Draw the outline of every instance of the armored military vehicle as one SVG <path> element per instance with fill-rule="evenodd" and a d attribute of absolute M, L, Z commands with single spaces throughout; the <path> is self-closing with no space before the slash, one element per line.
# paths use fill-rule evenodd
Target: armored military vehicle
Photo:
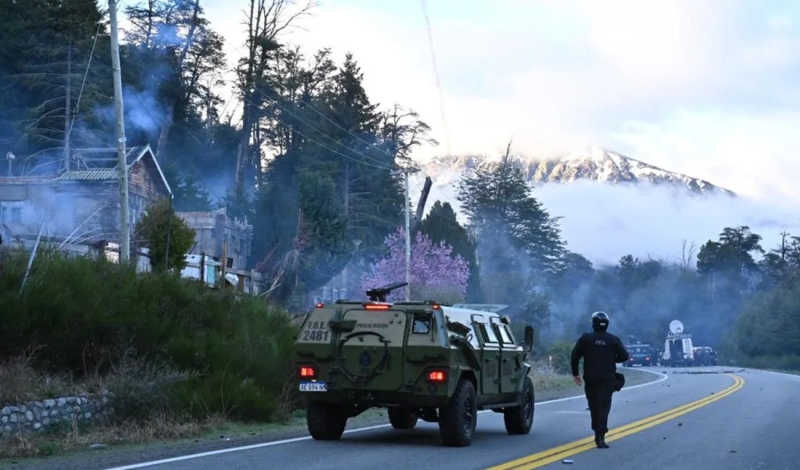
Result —
<path fill-rule="evenodd" d="M 299 390 L 307 401 L 307 426 L 312 438 L 319 440 L 335 440 L 341 437 L 348 419 L 372 408 L 387 408 L 390 424 L 397 429 L 412 429 L 421 420 L 438 424 L 443 444 L 449 446 L 470 446 L 476 428 L 477 412 L 482 409 L 504 414 L 505 428 L 509 434 L 526 434 L 530 432 L 534 414 L 534 391 L 527 356 L 533 346 L 533 327 L 525 326 L 523 343 L 516 342 L 508 316 L 501 316 L 493 305 L 483 310 L 462 304 L 457 307 L 431 301 L 386 302 L 387 294 L 407 283 L 398 283 L 367 291 L 369 301 L 339 300 L 331 304 L 318 304 L 306 316 L 295 344 Z"/>

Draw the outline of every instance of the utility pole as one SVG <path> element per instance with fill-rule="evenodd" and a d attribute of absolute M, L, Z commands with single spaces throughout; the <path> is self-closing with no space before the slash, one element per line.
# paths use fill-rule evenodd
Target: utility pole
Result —
<path fill-rule="evenodd" d="M 405 183 L 405 282 L 407 283 L 405 287 L 405 300 L 410 302 L 410 291 L 411 277 L 410 273 L 411 253 L 410 207 L 410 174 L 412 170 L 408 168 L 404 169 Z"/>
<path fill-rule="evenodd" d="M 406 283 L 405 290 L 405 300 L 410 302 L 410 272 L 411 250 L 410 218 L 410 196 L 409 173 L 407 169 L 405 172 L 405 279 Z"/>
<path fill-rule="evenodd" d="M 109 0 L 111 32 L 110 36 L 114 86 L 114 96 L 116 116 L 116 129 L 120 194 L 120 229 L 121 233 L 120 248 L 120 264 L 130 261 L 130 236 L 128 190 L 128 180 L 126 154 L 126 141 L 124 125 L 124 111 L 122 94 L 121 71 L 119 48 L 117 12 L 117 0 Z"/>

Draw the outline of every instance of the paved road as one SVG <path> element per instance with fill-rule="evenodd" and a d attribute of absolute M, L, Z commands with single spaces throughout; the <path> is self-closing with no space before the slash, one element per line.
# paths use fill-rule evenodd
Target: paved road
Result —
<path fill-rule="evenodd" d="M 333 468 L 450 469 L 564 468 L 563 458 L 574 461 L 569 468 L 636 469 L 648 468 L 693 469 L 701 468 L 750 469 L 800 469 L 800 442 L 795 433 L 800 422 L 800 377 L 752 370 L 739 370 L 732 374 L 719 373 L 719 368 L 670 369 L 652 368 L 656 372 L 669 372 L 657 382 L 624 390 L 614 395 L 607 449 L 594 449 L 585 398 L 559 400 L 537 404 L 533 431 L 527 436 L 506 435 L 501 415 L 490 412 L 480 413 L 475 437 L 471 448 L 450 448 L 441 446 L 436 425 L 422 422 L 412 431 L 399 431 L 383 426 L 349 432 L 338 442 L 319 442 L 305 438 L 269 443 L 233 451 L 228 450 L 154 464 L 118 468 L 183 469 L 328 469 Z"/>

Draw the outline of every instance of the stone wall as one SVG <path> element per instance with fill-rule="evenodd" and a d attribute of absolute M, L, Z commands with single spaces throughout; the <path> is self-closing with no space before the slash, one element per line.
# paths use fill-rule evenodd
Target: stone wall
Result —
<path fill-rule="evenodd" d="M 43 431 L 48 427 L 60 422 L 66 422 L 71 424 L 74 420 L 79 423 L 92 420 L 111 412 L 108 396 L 91 396 L 84 394 L 78 396 L 64 397 L 34 401 L 14 406 L 6 406 L 0 409 L 0 436 L 9 436 L 18 432 L 35 431 Z"/>

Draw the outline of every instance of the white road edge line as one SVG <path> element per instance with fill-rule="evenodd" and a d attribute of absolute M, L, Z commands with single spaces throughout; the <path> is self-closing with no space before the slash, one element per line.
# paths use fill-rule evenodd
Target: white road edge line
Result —
<path fill-rule="evenodd" d="M 760 369 L 742 368 L 743 370 L 750 371 L 760 372 L 778 375 L 792 377 L 796 379 L 800 379 L 800 375 L 789 373 L 773 371 Z"/>
<path fill-rule="evenodd" d="M 159 460 L 110 468 L 105 470 L 130 470 L 148 467 L 158 465 L 228 453 L 268 447 L 308 440 L 312 439 L 311 436 L 300 437 L 251 445 L 192 454 Z M 662 382 L 668 379 L 668 375 L 657 372 L 644 369 L 640 369 L 641 371 L 660 376 L 659 380 L 624 388 L 621 391 L 629 390 L 652 385 Z M 344 434 L 348 434 L 384 428 L 391 426 L 390 424 L 383 424 L 353 429 L 344 431 Z M 583 394 L 575 396 L 539 402 L 535 403 L 536 406 L 584 398 Z M 483 410 L 478 413 L 486 413 L 492 410 Z"/>

